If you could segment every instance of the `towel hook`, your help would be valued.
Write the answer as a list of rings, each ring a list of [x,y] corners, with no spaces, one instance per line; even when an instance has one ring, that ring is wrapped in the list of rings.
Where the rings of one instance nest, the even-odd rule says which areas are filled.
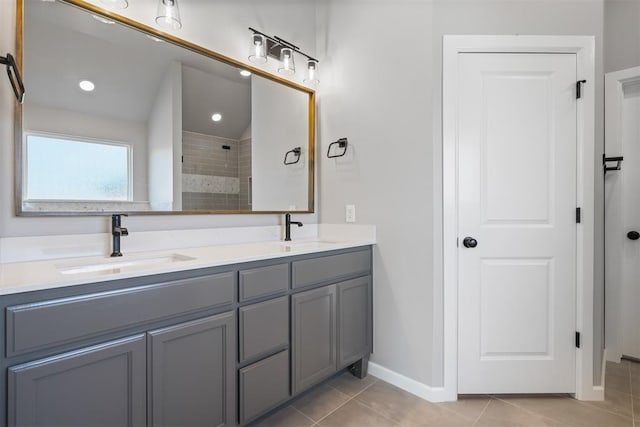
[[[16,62],[14,58],[11,54],[7,53],[5,57],[0,56],[0,64],[6,65],[7,74],[12,86],[13,91],[18,102],[23,103],[25,93],[25,89],[22,78],[17,66]]]
[[[300,159],[301,155],[301,147],[296,147],[291,150],[287,152],[286,153],[284,159],[284,165],[290,165],[298,163]],[[295,160],[293,161],[287,161],[289,154],[293,154],[295,156]]]
[[[346,153],[348,145],[348,140],[346,137],[342,138],[341,138],[334,142],[330,143],[327,152],[327,157],[330,158],[335,158],[344,156]],[[339,146],[338,147],[344,149],[340,153],[332,155],[330,154],[331,152],[332,147],[337,144]]]
[[[603,153],[603,166],[605,175],[608,171],[617,171],[621,170],[621,164],[623,160],[623,156],[610,157],[606,157],[605,153],[604,155]],[[608,167],[607,162],[616,162],[616,166],[609,166]]]

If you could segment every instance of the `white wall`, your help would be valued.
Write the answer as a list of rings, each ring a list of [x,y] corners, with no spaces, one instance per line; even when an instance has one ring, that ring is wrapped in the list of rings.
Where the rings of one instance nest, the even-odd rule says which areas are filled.
[[[605,72],[616,71],[640,65],[640,1],[636,0],[605,0],[604,16],[605,44],[605,53],[604,57],[605,65]]]
[[[434,318],[434,240],[433,213],[438,203],[434,201],[433,142],[434,88],[436,78],[431,39],[433,3],[425,1],[399,0],[393,2],[346,0],[335,0],[328,3],[326,10],[318,13],[318,52],[321,57],[321,84],[319,105],[320,133],[318,156],[319,177],[320,222],[345,222],[345,204],[355,204],[357,222],[377,225],[377,245],[374,251],[374,362],[424,384],[434,384],[434,352],[443,345],[433,342]],[[327,144],[341,137],[348,137],[348,153],[344,158],[326,159]]]
[[[252,77],[251,107],[252,113],[251,121],[252,141],[252,210],[304,210],[308,209],[309,155],[307,148],[308,134],[308,93],[292,90],[270,80],[258,77]],[[284,166],[285,153],[296,147],[303,147],[298,163]],[[296,156],[292,153],[287,156],[287,162],[295,162]]]
[[[180,2],[183,25],[182,29],[175,32],[177,36],[246,62],[250,33],[246,27],[252,26],[290,40],[310,54],[314,55],[315,39],[315,6],[313,0],[281,0],[276,3],[245,0],[223,0],[212,2]],[[60,217],[38,218],[15,217],[13,190],[14,181],[13,154],[14,98],[8,81],[4,77],[0,79],[0,237],[95,233],[106,232],[111,224],[105,217]],[[126,224],[130,232],[138,231],[257,225],[279,225],[283,222],[282,215],[155,215],[129,217]],[[0,0],[0,53],[15,52],[15,0]],[[120,12],[124,16],[153,27],[157,4],[156,0],[137,0],[129,2],[129,8]],[[314,223],[317,219],[317,214],[299,215],[303,222]],[[275,70],[275,62],[270,62],[265,69]],[[298,73],[294,79],[301,81],[304,73]],[[101,7],[102,3],[95,0],[95,4]]]
[[[157,89],[157,93],[150,112],[148,121],[149,201],[152,210],[181,210],[181,179],[175,180],[176,168],[181,166],[180,157],[176,166],[176,150],[181,157],[182,119],[182,68],[180,63],[174,62],[168,67],[160,84]],[[178,190],[180,192],[179,197],[175,197]],[[180,169],[177,173],[181,175]]]
[[[443,380],[442,225],[441,72],[442,34],[519,34],[596,35],[596,67],[597,119],[595,125],[597,159],[602,151],[602,72],[603,0],[478,0],[396,1],[392,3],[375,0],[332,0],[317,13],[318,53],[323,59],[319,111],[320,121],[320,222],[343,222],[345,203],[356,203],[358,221],[378,225],[378,243],[375,253],[375,352],[373,361],[426,385],[440,386]],[[349,137],[351,154],[347,160],[328,160],[324,155],[328,143],[342,136]],[[602,290],[602,251],[595,259],[597,287]],[[597,208],[597,248],[602,249],[602,211]],[[602,207],[602,182],[600,178],[593,184],[597,207]],[[602,321],[599,317],[596,326],[601,337]]]
[[[46,132],[69,136],[87,137],[107,141],[128,143],[131,147],[132,163],[133,201],[148,201],[147,174],[147,140],[146,123],[105,118],[101,116],[25,103],[23,108],[24,116],[23,126],[25,130]]]

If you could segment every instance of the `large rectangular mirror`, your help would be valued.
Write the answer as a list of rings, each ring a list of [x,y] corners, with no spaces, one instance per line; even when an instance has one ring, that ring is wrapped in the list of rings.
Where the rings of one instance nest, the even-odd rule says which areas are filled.
[[[226,57],[123,18],[110,16],[99,8],[81,1],[62,1],[22,0],[18,5],[22,12],[18,14],[18,56],[27,89],[24,104],[19,108],[16,133],[16,200],[18,215],[78,215],[117,212],[140,213],[231,213],[314,212],[314,145],[315,95],[313,90],[263,72]],[[249,76],[239,74],[243,70],[252,72]]]

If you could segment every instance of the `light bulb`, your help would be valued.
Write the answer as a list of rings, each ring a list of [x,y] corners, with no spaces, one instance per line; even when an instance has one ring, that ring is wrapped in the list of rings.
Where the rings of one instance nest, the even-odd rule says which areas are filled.
[[[267,56],[266,47],[267,43],[266,41],[266,37],[260,34],[254,33],[251,40],[250,53],[248,58],[251,62],[258,63],[262,64],[267,62]]]
[[[316,85],[319,83],[319,77],[317,68],[318,64],[318,61],[314,59],[309,59],[307,63],[307,75],[303,81],[306,83]]]
[[[278,72],[285,75],[293,75],[295,72],[295,65],[293,55],[293,49],[284,47],[286,48],[281,48],[280,59],[282,63],[280,67],[278,68]]]

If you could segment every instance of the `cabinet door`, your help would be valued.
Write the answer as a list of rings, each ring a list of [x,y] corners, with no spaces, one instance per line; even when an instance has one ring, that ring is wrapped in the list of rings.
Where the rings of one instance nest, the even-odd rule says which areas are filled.
[[[337,370],[336,357],[336,285],[332,285],[292,295],[292,303],[293,343],[292,347],[293,365],[293,382],[292,386],[294,394],[305,389],[332,374]]]
[[[149,366],[149,426],[226,426],[235,424],[236,400],[235,375],[236,339],[234,311],[149,332],[148,348]]]
[[[339,368],[346,366],[371,353],[372,333],[372,307],[371,276],[366,276],[337,284],[338,300],[338,364]]]
[[[8,425],[15,426],[146,426],[146,351],[144,334],[8,368]]]

